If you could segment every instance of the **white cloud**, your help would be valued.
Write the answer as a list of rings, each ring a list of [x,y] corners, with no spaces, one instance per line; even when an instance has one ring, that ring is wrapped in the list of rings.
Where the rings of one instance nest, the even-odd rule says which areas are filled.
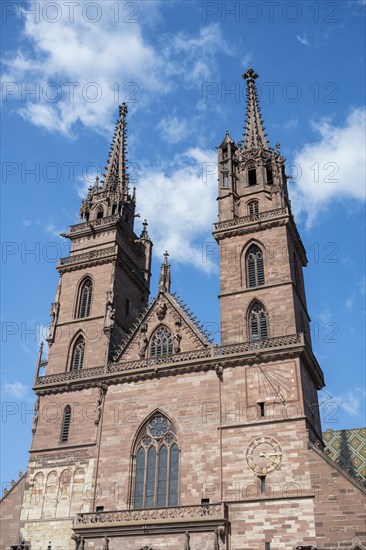
[[[147,166],[143,167],[137,196],[139,209],[148,220],[149,228],[154,245],[154,250],[161,258],[164,251],[168,250],[172,261],[192,264],[205,271],[213,270],[213,262],[202,260],[202,249],[203,243],[207,238],[207,230],[216,218],[216,192],[217,188],[216,157],[215,152],[195,148],[187,150],[168,165],[157,167]]]
[[[340,408],[347,413],[352,416],[361,416],[361,404],[365,402],[366,393],[364,389],[357,387],[352,391],[348,391],[343,394],[337,396],[333,396],[334,403],[336,403]]]
[[[12,383],[5,383],[4,385],[4,389],[6,393],[15,398],[21,398],[25,397],[29,389],[28,386],[25,385],[20,382],[16,382]]]
[[[155,94],[165,94],[177,85],[177,77],[195,86],[201,85],[203,80],[213,78],[213,71],[219,71],[214,58],[219,54],[233,55],[223,38],[219,24],[212,24],[202,27],[196,37],[185,33],[160,35],[158,46],[152,45],[144,31],[151,25],[148,15],[150,10],[156,20],[161,3],[144,2],[143,15],[138,23],[114,23],[112,3],[104,2],[103,6],[103,16],[95,25],[82,16],[82,2],[74,8],[75,15],[73,23],[69,21],[68,10],[60,9],[62,16],[59,21],[51,23],[41,16],[39,23],[30,12],[25,11],[24,36],[26,46],[17,51],[7,52],[3,60],[6,67],[6,83],[14,83],[19,88],[17,93],[7,98],[21,99],[21,105],[18,111],[26,120],[51,132],[58,132],[73,138],[75,124],[80,122],[86,127],[103,133],[110,132],[110,124],[115,115],[117,104],[125,100],[133,106],[133,100],[147,103],[155,100]],[[36,89],[36,98],[28,95],[25,102],[21,95],[24,86],[25,82],[28,89]],[[37,3],[32,0],[28,5],[33,9]]]
[[[296,39],[302,44],[305,45],[309,45],[309,42],[307,38],[305,33],[301,34],[303,35],[296,35]]]
[[[162,132],[162,136],[165,141],[175,144],[185,139],[190,132],[188,126],[186,119],[180,119],[175,116],[171,117],[164,118],[159,122],[158,127]]]
[[[312,225],[320,211],[328,206],[333,200],[346,200],[350,199],[365,200],[365,153],[366,149],[365,136],[365,120],[366,110],[359,108],[353,110],[348,116],[344,126],[338,127],[325,120],[313,124],[314,131],[319,135],[320,139],[313,143],[305,144],[301,150],[296,153],[294,161],[300,174],[295,184],[290,184],[290,192],[295,215],[306,213],[308,227]]]

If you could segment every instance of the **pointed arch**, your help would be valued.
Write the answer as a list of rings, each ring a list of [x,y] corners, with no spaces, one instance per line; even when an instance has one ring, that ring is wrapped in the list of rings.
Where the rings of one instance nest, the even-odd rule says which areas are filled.
[[[266,339],[269,337],[269,333],[268,316],[267,311],[264,305],[258,299],[254,299],[248,307],[247,316],[248,336],[251,341]]]
[[[99,205],[96,209],[96,219],[100,219],[104,217],[104,207],[101,205]]]
[[[253,288],[259,286],[263,286],[265,282],[264,256],[262,247],[259,242],[252,241],[247,247],[244,254],[245,262],[246,286],[248,288]]]
[[[84,367],[85,347],[85,340],[84,336],[82,332],[80,332],[74,341],[72,348],[71,360],[70,365],[70,370],[80,370]]]
[[[247,176],[248,186],[253,186],[257,185],[257,177],[256,164],[254,160],[249,160],[246,166],[246,170]]]
[[[259,213],[259,200],[257,199],[251,199],[251,200],[247,202],[247,213],[249,216],[253,216]]]
[[[92,279],[90,275],[85,275],[81,280],[78,285],[77,290],[77,298],[75,316],[77,318],[82,318],[89,317],[91,309],[93,292],[93,283]]]
[[[71,421],[71,407],[70,405],[66,405],[63,412],[62,423],[61,427],[60,440],[61,443],[66,443],[68,440]]]
[[[140,509],[159,507],[177,506],[179,498],[179,464],[180,452],[176,427],[168,415],[157,409],[147,417],[136,433],[132,452],[133,462],[131,470],[132,476],[132,492],[130,502],[131,508]]]
[[[173,354],[173,335],[169,328],[165,324],[160,324],[155,330],[152,335],[150,341],[150,358],[156,358]]]

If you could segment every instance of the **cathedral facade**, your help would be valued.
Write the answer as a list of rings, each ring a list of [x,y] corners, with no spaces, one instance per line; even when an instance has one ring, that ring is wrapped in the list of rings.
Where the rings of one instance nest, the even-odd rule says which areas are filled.
[[[331,459],[322,436],[317,392],[325,385],[322,371],[313,353],[303,274],[308,259],[292,216],[285,167],[279,144],[272,148],[266,138],[256,90],[257,74],[250,68],[244,75],[247,85],[246,125],[243,142],[236,143],[227,132],[218,150],[218,220],[212,230],[220,251],[220,293],[221,343],[215,346],[181,298],[171,290],[171,268],[167,252],[162,263],[157,296],[149,302],[152,248],[146,221],[139,237],[134,230],[136,199],[128,184],[126,141],[127,105],[121,105],[105,175],[91,187],[80,209],[81,220],[64,235],[72,243],[70,255],[57,265],[60,278],[51,312],[47,359],[40,348],[34,383],[37,398],[32,425],[33,436],[27,472],[2,500],[2,548],[38,550],[360,550],[365,549],[365,492],[361,478]]]

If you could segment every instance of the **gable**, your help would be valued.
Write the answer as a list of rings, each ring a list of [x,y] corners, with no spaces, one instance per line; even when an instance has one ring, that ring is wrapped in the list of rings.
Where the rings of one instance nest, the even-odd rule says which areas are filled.
[[[207,335],[201,329],[196,320],[176,294],[171,294],[167,292],[161,292],[153,301],[150,306],[134,327],[113,358],[114,361],[122,361],[139,360],[149,357],[152,337],[156,331],[165,327],[167,331],[171,333],[172,339],[172,352],[177,353],[200,350],[208,347],[211,343]]]

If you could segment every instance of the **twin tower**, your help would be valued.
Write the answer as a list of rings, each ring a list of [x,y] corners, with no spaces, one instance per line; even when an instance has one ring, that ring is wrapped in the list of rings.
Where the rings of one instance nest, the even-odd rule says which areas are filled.
[[[72,244],[69,257],[61,259],[57,267],[60,278],[51,312],[48,359],[40,351],[34,385],[37,398],[32,425],[33,437],[19,516],[13,491],[3,499],[11,517],[2,535],[4,548],[28,548],[32,550],[219,550],[362,549],[366,539],[362,523],[364,492],[358,482],[329,459],[322,438],[317,391],[324,386],[323,374],[312,351],[302,268],[306,266],[306,254],[292,216],[283,157],[278,143],[273,149],[267,141],[256,90],[257,74],[251,68],[243,75],[247,86],[247,108],[243,142],[236,143],[227,132],[218,150],[218,221],[212,231],[220,250],[220,287],[221,343],[215,346],[180,297],[171,291],[171,270],[167,253],[161,266],[158,294],[149,302],[152,248],[146,221],[139,236],[134,233],[136,194],[129,186],[126,144],[126,105],[121,105],[103,181],[96,180],[80,208],[81,221],[64,235]],[[17,529],[21,542],[11,539]],[[332,487],[332,499],[327,499],[329,483]]]

